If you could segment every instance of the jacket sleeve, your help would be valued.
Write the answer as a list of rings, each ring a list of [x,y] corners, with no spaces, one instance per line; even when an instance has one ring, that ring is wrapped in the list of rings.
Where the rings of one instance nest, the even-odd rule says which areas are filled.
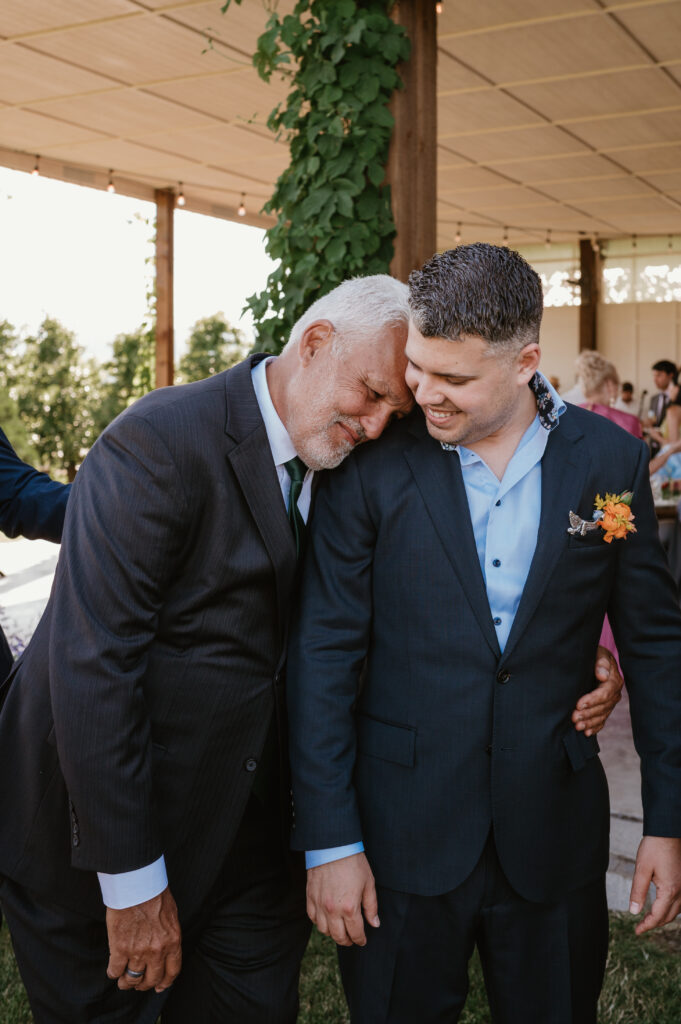
[[[634,740],[641,762],[644,835],[681,837],[681,614],[677,593],[658,534],[658,526],[649,481],[647,446],[642,445],[632,489],[634,493],[632,504],[637,532],[611,543],[617,545],[617,565],[608,611],[629,696]]]
[[[354,711],[361,671],[367,652],[371,620],[373,555],[376,533],[368,512],[354,458],[349,458],[340,468],[322,478],[316,497],[307,546],[299,605],[291,635],[287,673],[291,758],[295,820],[292,844],[297,849],[317,850],[349,845],[362,839],[358,806],[352,780],[356,754]]]
[[[9,537],[24,536],[30,539],[43,539],[60,542],[66,508],[71,486],[51,480],[49,476],[34,469],[19,458],[2,430],[0,430],[0,529]]]
[[[162,439],[145,419],[127,413],[106,430],[88,455],[75,481],[52,597],[49,671],[56,744],[80,839],[72,851],[73,867],[109,873],[125,872],[153,862],[162,852],[154,809],[151,770],[151,732],[144,694],[145,672],[165,593],[174,575],[185,532],[188,506],[179,470]]]

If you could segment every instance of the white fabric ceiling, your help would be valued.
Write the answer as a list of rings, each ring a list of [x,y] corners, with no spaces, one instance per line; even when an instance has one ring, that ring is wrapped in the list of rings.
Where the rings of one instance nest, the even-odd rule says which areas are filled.
[[[574,240],[582,234],[606,237],[681,233],[681,0],[478,0],[470,4],[446,0],[438,24],[438,245],[451,247],[457,236],[523,245],[545,240]],[[221,15],[221,0],[3,0],[0,4],[0,164],[30,170],[39,154],[41,173],[105,188],[111,168],[117,190],[151,199],[155,188],[183,188],[188,208],[232,219],[244,194],[249,223],[268,223],[257,213],[287,162],[287,148],[264,127],[267,114],[286,94],[285,82],[261,83],[249,60],[268,16],[262,0],[247,0]],[[292,10],[294,0],[279,0],[279,10]]]

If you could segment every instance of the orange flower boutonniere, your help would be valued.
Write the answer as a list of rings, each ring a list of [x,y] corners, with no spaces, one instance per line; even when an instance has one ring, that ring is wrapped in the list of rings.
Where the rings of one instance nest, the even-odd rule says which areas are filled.
[[[601,498],[600,494],[596,496],[595,503],[596,513],[602,513],[597,517],[598,525],[604,530],[604,539],[607,543],[611,543],[613,539],[625,539],[629,533],[636,532],[636,528],[633,524],[634,516],[631,510],[631,503],[633,496],[633,492],[627,491],[619,495],[617,494],[606,493],[605,498]]]

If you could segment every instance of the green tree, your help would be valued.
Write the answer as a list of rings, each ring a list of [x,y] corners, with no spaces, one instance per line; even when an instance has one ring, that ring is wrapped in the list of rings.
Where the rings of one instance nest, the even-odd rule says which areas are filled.
[[[175,380],[179,384],[203,379],[230,367],[243,358],[247,350],[247,345],[242,332],[231,326],[222,313],[217,314],[198,320],[194,325],[191,332],[186,353],[180,359]]]
[[[27,336],[12,366],[11,396],[16,402],[18,410],[42,467],[50,470],[61,469],[71,481],[80,463],[97,436],[92,410],[99,402],[98,368],[94,361],[85,359],[83,348],[76,343],[74,335],[56,320],[48,317],[42,323],[36,334]]]
[[[29,442],[27,429],[19,414],[17,404],[10,391],[14,379],[13,372],[14,361],[17,357],[19,340],[15,329],[7,320],[1,320],[0,325],[0,426],[21,458],[30,463],[35,461],[36,454]]]
[[[121,412],[135,400],[154,388],[155,382],[155,328],[152,318],[147,318],[135,332],[119,334],[112,343],[112,356],[101,368],[100,401],[94,413],[97,435]]]

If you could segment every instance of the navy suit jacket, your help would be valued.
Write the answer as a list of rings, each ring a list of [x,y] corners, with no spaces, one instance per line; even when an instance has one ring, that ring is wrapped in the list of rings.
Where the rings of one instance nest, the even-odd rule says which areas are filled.
[[[56,542],[60,542],[66,507],[71,486],[52,481],[46,474],[37,471],[19,458],[3,431],[0,428],[0,530],[10,537],[22,535],[31,539],[41,538]],[[5,637],[0,628],[0,680],[6,676],[12,666],[12,656]]]
[[[645,833],[681,837],[681,614],[658,536],[645,445],[603,418],[570,405],[549,438],[542,462],[542,503],[537,545],[514,624],[503,654],[499,649],[479,562],[458,458],[431,438],[419,409],[320,481],[309,537],[298,620],[290,641],[288,676],[296,849],[321,849],[363,840],[378,883],[397,890],[430,895],[453,890],[471,873],[492,827],[501,864],[513,887],[528,900],[551,901],[601,875],[608,864],[609,798],[596,737],[574,731],[570,716],[578,697],[592,688],[594,658],[605,613],[610,616],[629,692],[635,741],[642,762]],[[637,532],[608,544],[599,530],[582,537],[567,534],[569,511],[591,520],[596,494],[633,490]]]

